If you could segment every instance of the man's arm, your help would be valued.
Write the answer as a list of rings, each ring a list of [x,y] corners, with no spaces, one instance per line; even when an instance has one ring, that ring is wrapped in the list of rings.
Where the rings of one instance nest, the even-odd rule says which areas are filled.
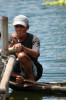
[[[38,56],[39,58],[39,51],[38,50],[34,50],[26,47],[22,45],[22,50],[23,48],[24,52],[32,56],[33,57],[37,58]]]

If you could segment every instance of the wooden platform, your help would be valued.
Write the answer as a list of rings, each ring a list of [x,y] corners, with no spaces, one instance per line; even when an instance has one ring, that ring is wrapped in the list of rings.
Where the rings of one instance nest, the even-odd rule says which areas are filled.
[[[21,85],[16,84],[15,82],[9,81],[9,87],[15,90],[20,91],[34,92],[48,94],[53,94],[57,95],[61,94],[62,95],[66,95],[66,82],[44,82],[40,83],[42,82],[37,82],[37,84],[33,84],[32,86],[28,87],[23,87],[23,84]]]

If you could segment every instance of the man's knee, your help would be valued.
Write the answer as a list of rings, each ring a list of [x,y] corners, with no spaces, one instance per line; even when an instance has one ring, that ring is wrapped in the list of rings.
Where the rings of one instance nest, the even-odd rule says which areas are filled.
[[[24,64],[30,64],[32,67],[32,63],[31,59],[27,56],[28,55],[23,52],[22,52],[18,54],[18,58],[19,62],[20,62]]]
[[[20,52],[18,55],[18,60],[21,61],[23,60],[24,62],[26,55],[24,52]]]

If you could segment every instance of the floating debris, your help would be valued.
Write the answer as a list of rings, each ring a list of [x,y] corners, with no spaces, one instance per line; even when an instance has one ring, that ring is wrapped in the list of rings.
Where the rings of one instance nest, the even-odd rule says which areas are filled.
[[[51,2],[47,1],[41,5],[52,5],[56,6],[61,5],[62,6],[66,6],[66,0],[60,0],[56,1],[49,1]]]
[[[13,24],[8,24],[11,26],[13,26]]]

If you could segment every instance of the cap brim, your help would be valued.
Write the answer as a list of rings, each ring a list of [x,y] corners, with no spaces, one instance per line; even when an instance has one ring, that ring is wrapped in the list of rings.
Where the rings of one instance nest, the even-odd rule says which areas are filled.
[[[22,26],[26,27],[26,24],[22,21],[23,22],[19,21],[17,23],[17,21],[13,23],[14,27],[16,25],[24,25]]]

